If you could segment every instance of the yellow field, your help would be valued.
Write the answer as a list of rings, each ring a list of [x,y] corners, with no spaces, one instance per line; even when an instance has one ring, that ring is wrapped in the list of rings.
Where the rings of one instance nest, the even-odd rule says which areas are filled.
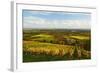
[[[69,37],[81,40],[87,40],[91,38],[87,36],[71,36]]]
[[[39,54],[43,54],[43,53],[48,55],[57,56],[55,55],[62,56],[63,56],[67,54],[70,56],[73,56],[74,52],[75,54],[75,49],[76,47],[75,46],[63,45],[56,44],[46,43],[35,42],[37,41],[33,42],[35,41],[25,41],[23,42],[24,44],[24,51],[30,52],[30,53],[34,54],[35,53]],[[88,57],[89,57],[90,53],[89,52],[84,50],[77,47],[78,55],[79,53],[79,56],[81,51],[81,55],[82,53]]]
[[[43,53],[53,55],[58,55],[62,56],[63,55],[68,54],[72,55],[74,52],[74,47],[72,46],[65,45],[67,46],[63,45],[55,44],[47,43],[43,43],[31,41],[24,41],[24,44],[26,48],[24,48],[24,51],[27,51],[33,53]]]

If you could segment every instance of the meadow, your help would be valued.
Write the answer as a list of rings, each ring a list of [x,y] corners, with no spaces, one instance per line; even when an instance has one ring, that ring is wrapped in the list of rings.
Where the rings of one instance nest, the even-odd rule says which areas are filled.
[[[91,59],[91,34],[90,30],[80,30],[68,29],[70,30],[66,29],[23,29],[23,61],[24,63],[29,62],[33,62],[50,61],[60,61],[64,60],[62,61],[73,60],[82,60]]]

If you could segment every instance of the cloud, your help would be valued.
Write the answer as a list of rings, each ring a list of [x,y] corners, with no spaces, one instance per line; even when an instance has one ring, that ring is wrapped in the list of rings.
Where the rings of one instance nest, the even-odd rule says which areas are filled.
[[[91,28],[90,23],[88,20],[65,20],[67,19],[63,20],[56,20],[58,19],[51,20],[43,18],[36,17],[30,16],[26,16],[28,17],[23,17],[23,24],[24,28],[33,28],[38,29],[39,28],[43,29],[44,28],[48,29],[52,28],[63,29],[90,29]]]
[[[31,11],[24,10],[24,13],[28,13],[32,15],[50,15],[54,13],[55,12],[44,11],[40,11],[42,12],[38,11],[34,11],[30,10]]]

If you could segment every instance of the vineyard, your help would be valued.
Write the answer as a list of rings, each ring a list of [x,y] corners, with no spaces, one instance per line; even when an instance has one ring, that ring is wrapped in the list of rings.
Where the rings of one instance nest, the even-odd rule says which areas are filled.
[[[90,45],[91,47],[90,40],[91,40],[90,35],[90,31],[80,31],[78,30],[74,32],[67,30],[24,30],[23,35],[23,62],[32,62],[47,61],[54,61],[69,60],[77,60],[90,59],[91,57],[91,49]]]

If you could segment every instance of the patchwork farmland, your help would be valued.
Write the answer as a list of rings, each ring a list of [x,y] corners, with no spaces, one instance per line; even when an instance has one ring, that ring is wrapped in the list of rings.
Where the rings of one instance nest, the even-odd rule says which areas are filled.
[[[27,29],[24,29],[23,32],[23,60],[24,64],[26,62],[33,62],[50,61],[59,61],[76,60],[82,60],[91,59],[91,34],[90,30],[80,30],[68,29],[70,30],[62,29],[29,29],[31,30]]]

